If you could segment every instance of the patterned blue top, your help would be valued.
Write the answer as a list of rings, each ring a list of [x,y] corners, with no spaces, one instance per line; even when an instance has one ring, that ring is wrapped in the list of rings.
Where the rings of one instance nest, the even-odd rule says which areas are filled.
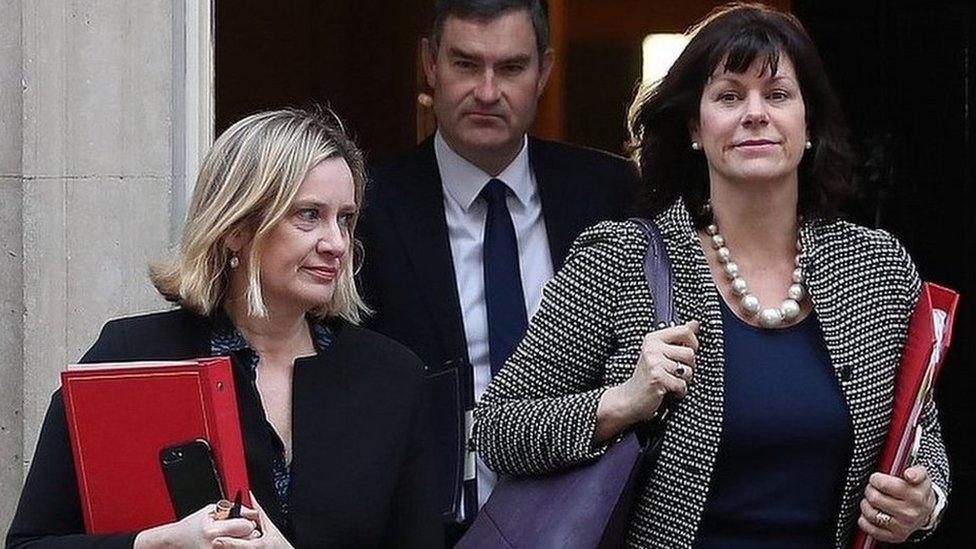
[[[241,365],[249,375],[252,390],[257,394],[256,375],[260,358],[225,314],[219,314],[214,317],[213,330],[211,336],[211,355],[229,355],[234,352],[241,361]],[[271,424],[266,421],[266,426],[278,449],[273,465],[273,480],[282,514],[287,517],[291,482],[290,469],[285,457],[284,444]],[[335,340],[332,331],[321,321],[310,317],[308,321],[311,328],[312,337],[317,353],[321,353]],[[256,401],[261,402],[260,397]]]

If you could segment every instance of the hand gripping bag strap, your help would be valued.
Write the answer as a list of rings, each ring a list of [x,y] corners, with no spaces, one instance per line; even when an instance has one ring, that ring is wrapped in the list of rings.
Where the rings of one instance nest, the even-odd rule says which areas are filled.
[[[546,548],[591,549],[617,548],[623,545],[630,512],[645,470],[656,454],[663,432],[663,415],[628,434],[609,447],[600,459],[553,473],[516,478],[502,477],[465,536],[457,544],[457,549],[542,549]],[[654,305],[655,323],[673,321],[672,286],[670,266],[660,232],[649,219],[634,219],[647,234],[648,247],[644,262],[644,269]],[[670,409],[667,400],[661,409]]]

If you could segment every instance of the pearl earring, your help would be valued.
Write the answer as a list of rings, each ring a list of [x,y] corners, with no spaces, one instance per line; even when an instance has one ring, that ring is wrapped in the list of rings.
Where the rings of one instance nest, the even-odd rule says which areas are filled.
[[[805,149],[809,150],[812,149],[813,143],[809,140],[808,139],[805,143]]]
[[[701,145],[700,143],[696,141],[692,141],[691,146],[692,149],[696,151],[702,150],[701,149]]]
[[[236,252],[232,252],[231,259],[230,257],[229,264],[230,269],[234,269],[238,267],[240,263],[240,261],[238,257]]]

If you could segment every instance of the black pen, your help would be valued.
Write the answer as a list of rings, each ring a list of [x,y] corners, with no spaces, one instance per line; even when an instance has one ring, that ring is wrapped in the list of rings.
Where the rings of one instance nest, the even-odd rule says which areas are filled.
[[[242,491],[238,490],[235,497],[233,504],[228,514],[228,518],[241,518],[241,492]]]

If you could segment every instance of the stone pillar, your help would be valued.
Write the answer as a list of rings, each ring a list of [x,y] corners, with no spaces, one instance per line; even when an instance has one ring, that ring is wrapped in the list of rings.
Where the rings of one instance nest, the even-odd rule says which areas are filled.
[[[23,478],[23,448],[24,444],[23,405],[23,247],[22,192],[23,182],[22,159],[22,84],[21,5],[19,1],[0,1],[0,540],[6,531]]]
[[[0,243],[0,489],[0,533],[6,533],[52,392],[59,386],[59,371],[79,358],[97,336],[101,324],[113,317],[166,307],[149,284],[146,274],[147,261],[166,252],[172,228],[173,148],[174,91],[182,93],[181,75],[174,72],[174,40],[182,41],[173,18],[183,13],[169,0],[1,0],[0,5]]]

